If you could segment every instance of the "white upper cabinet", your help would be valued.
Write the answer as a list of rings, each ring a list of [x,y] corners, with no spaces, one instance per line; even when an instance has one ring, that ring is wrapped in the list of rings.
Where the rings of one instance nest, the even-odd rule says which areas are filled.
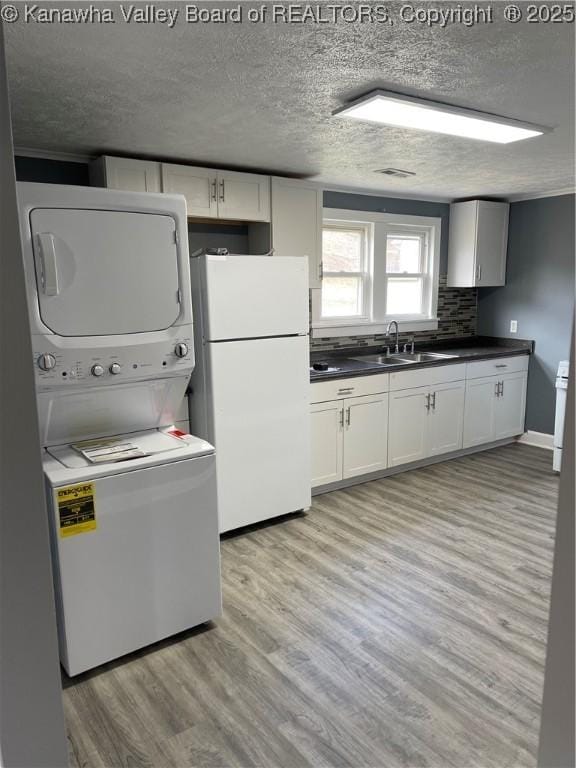
[[[166,193],[175,193],[182,194],[186,200],[188,216],[194,216],[208,218],[218,218],[217,181],[214,170],[204,168],[163,163],[161,168],[162,180],[162,191]]]
[[[177,164],[111,157],[100,157],[91,164],[91,183],[96,186],[135,191],[160,192],[181,194],[186,198],[188,217],[214,218],[252,222],[270,222],[270,177],[265,175],[227,171]]]
[[[271,188],[272,195],[271,244],[275,256],[307,256],[309,263],[309,288],[319,288],[321,284],[322,236],[322,190],[315,186],[298,180],[281,178],[273,178]]]
[[[228,171],[217,171],[217,180],[218,214],[220,218],[236,220],[270,222],[270,176]]]
[[[93,161],[90,165],[90,178],[92,186],[100,186],[114,189],[141,192],[162,192],[160,163],[155,161],[148,161],[117,157],[103,156]]]
[[[450,209],[448,275],[448,287],[500,286],[505,284],[506,258],[508,233],[509,203],[475,200],[467,202],[451,204]]]

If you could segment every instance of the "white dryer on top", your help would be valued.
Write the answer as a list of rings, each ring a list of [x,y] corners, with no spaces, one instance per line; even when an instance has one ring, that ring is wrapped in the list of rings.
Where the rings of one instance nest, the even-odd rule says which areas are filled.
[[[69,186],[22,183],[18,185],[21,223],[42,441],[45,446],[77,439],[158,427],[173,422],[194,366],[191,296],[187,241],[186,205],[182,196],[156,195]]]

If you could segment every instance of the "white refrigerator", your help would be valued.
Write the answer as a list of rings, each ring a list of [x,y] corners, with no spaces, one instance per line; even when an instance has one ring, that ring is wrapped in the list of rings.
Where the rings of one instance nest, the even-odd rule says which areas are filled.
[[[195,324],[197,364],[192,377],[189,401],[191,430],[216,446],[217,497],[221,533],[306,508],[310,507],[309,340],[308,266],[306,258],[232,255],[202,255],[191,260],[191,276]]]

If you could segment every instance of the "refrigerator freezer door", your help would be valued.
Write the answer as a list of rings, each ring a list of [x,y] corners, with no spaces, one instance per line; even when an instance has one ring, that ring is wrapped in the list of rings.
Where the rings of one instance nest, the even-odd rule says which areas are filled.
[[[296,334],[307,334],[309,324],[308,269],[307,259],[302,257],[232,256],[208,256],[204,257],[205,303],[205,339],[211,341],[266,337]]]
[[[212,398],[213,440],[216,450],[218,497],[221,532],[310,507],[310,465],[308,349],[308,337],[299,337],[252,340],[208,345]]]

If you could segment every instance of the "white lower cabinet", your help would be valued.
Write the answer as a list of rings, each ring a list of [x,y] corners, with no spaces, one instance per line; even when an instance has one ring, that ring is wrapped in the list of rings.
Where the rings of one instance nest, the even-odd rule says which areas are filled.
[[[517,373],[504,375],[500,377],[501,384],[500,395],[496,398],[494,438],[496,440],[518,435],[524,432],[527,383],[527,373]]]
[[[426,453],[427,420],[428,414],[427,406],[429,391],[429,387],[418,387],[413,389],[403,390],[390,393],[389,425],[388,443],[389,463],[391,467],[410,462],[417,461],[425,457]]]
[[[433,456],[461,449],[463,445],[463,431],[465,388],[465,381],[460,381],[437,385],[432,388],[428,427],[428,446],[427,455]]]
[[[371,395],[312,404],[310,412],[311,417],[312,471],[312,487],[329,484],[338,481],[387,468],[388,393]]]
[[[464,436],[463,447],[466,448],[518,435],[524,432],[524,427],[527,381],[527,372],[519,372],[475,379],[467,381],[464,421]]]
[[[328,484],[342,479],[343,425],[344,401],[329,401],[311,405],[310,415],[311,427],[311,453],[312,487]]]
[[[388,442],[390,467],[421,460],[428,457],[462,449],[462,440],[465,381],[457,381],[398,391],[390,393],[389,431]]]
[[[524,432],[528,358],[523,356],[512,358],[499,358],[465,364],[455,364],[375,375],[313,383],[311,387],[312,487],[317,487],[485,444],[517,436]]]
[[[378,394],[344,400],[343,479],[349,478],[387,468],[388,399],[388,394]]]

